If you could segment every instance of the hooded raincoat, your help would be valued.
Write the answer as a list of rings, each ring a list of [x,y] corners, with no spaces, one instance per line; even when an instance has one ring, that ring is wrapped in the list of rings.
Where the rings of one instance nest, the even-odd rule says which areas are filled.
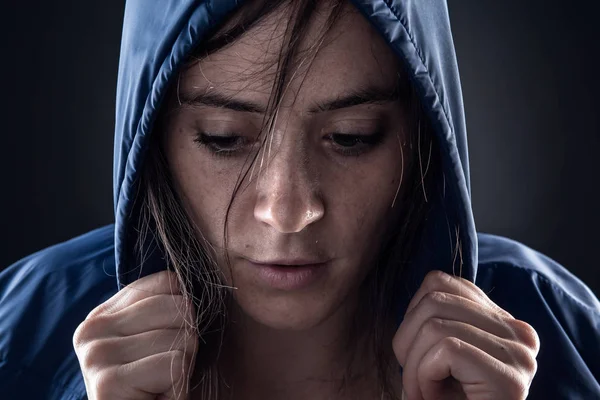
[[[191,50],[198,45],[209,31],[241,4],[242,0],[129,0],[126,5],[118,80],[114,153],[114,201],[115,223],[46,249],[21,260],[0,273],[0,399],[82,399],[87,397],[82,375],[72,344],[73,331],[92,309],[140,276],[133,248],[136,238],[131,222],[135,213],[136,183],[154,120],[168,86]],[[403,63],[430,119],[439,143],[445,179],[443,194],[432,200],[434,213],[426,222],[424,239],[419,250],[414,279],[407,283],[415,292],[428,270],[437,269],[460,274],[482,288],[496,304],[534,327],[540,336],[541,348],[538,357],[538,371],[530,389],[530,399],[600,399],[600,303],[590,290],[578,279],[551,259],[517,242],[501,237],[476,232],[471,205],[466,131],[460,81],[445,0],[353,0],[354,4],[384,38]],[[159,253],[153,254],[144,265],[141,274],[146,275],[165,268]],[[457,271],[453,244],[458,238],[462,244],[462,268]]]

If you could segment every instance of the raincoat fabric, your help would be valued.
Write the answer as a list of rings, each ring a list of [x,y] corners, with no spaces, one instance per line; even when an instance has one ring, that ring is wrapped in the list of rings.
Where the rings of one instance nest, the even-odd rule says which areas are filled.
[[[140,270],[133,248],[137,238],[131,222],[136,214],[135,200],[137,180],[154,120],[168,86],[191,50],[242,1],[238,0],[130,0],[126,2],[118,80],[114,158],[114,201],[115,223],[46,249],[19,261],[0,273],[0,399],[84,399],[86,393],[81,371],[71,343],[74,331],[92,309],[138,278],[165,268],[160,254],[153,251]],[[600,302],[582,282],[553,260],[517,242],[505,238],[476,232],[471,206],[466,131],[459,75],[445,0],[353,0],[354,4],[384,38],[402,61],[431,121],[440,147],[444,177],[443,193],[431,200],[433,211],[426,223],[424,236],[409,285],[413,294],[428,271],[434,269],[455,273],[476,283],[494,302],[517,318],[526,321],[536,329],[541,341],[537,373],[530,390],[530,399],[600,399]],[[463,249],[458,262],[454,244],[459,239]],[[399,306],[400,317],[410,298]]]

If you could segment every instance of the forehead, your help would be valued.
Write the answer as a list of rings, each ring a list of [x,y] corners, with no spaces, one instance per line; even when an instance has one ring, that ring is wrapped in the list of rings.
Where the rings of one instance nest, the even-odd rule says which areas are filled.
[[[299,54],[293,59],[292,75],[288,79],[289,87],[285,97],[314,99],[365,86],[391,87],[398,81],[399,61],[387,44],[368,22],[348,1],[345,5],[339,19],[329,32],[323,37],[323,32],[329,12],[326,8],[327,2],[319,2],[320,6],[313,15],[299,48]],[[288,7],[282,7],[269,15],[230,45],[212,53],[186,70],[180,82],[181,90],[189,92],[214,88],[227,95],[237,96],[250,94],[254,98],[262,96],[268,97],[272,88],[282,47],[289,44],[284,32],[290,20]],[[310,52],[320,40],[322,44],[316,56],[311,62]]]

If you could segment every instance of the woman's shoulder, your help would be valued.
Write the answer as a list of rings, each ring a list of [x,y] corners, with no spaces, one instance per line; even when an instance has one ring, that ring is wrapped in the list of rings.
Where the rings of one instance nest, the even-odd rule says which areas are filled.
[[[73,348],[72,339],[75,329],[93,308],[113,295],[117,290],[115,271],[113,235],[114,227],[110,225],[90,232],[65,242],[47,248],[18,261],[0,273],[0,392],[14,394],[15,398],[56,398],[80,398],[85,392],[78,363]]]
[[[537,286],[551,291],[564,298],[564,301],[575,307],[580,307],[600,317],[600,302],[588,286],[556,261],[541,253],[519,242],[504,237],[488,234],[478,233],[479,262],[477,280],[511,278],[511,280],[518,278],[530,280]]]
[[[541,348],[538,357],[538,371],[532,384],[529,398],[564,398],[575,399],[600,398],[600,301],[583,282],[554,260],[516,241],[490,234],[478,234],[479,260],[476,283],[494,302],[517,318],[526,321],[536,329],[540,338]]]
[[[108,262],[114,258],[114,225],[111,224],[91,231],[66,241],[46,248],[32,254],[16,262],[0,272],[0,278],[4,284],[8,278],[13,279],[33,278],[34,280],[47,278],[55,274],[76,274],[82,271],[78,266],[101,261]],[[0,301],[4,296],[4,291],[8,287],[1,287],[0,292]],[[112,273],[108,268],[106,273]]]

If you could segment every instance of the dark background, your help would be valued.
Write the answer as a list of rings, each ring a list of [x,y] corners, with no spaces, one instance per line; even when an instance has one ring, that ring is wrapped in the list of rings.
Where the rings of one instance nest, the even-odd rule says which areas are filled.
[[[469,135],[473,204],[478,230],[512,237],[558,260],[600,294],[600,268],[597,255],[600,249],[600,196],[597,155],[600,150],[600,122],[596,99],[600,90],[598,51],[597,1],[505,0],[448,0],[463,85]],[[2,90],[0,164],[0,269],[32,252],[112,222],[112,154],[115,89],[123,8],[123,2],[40,1],[32,2],[3,1],[0,5],[0,34]]]

